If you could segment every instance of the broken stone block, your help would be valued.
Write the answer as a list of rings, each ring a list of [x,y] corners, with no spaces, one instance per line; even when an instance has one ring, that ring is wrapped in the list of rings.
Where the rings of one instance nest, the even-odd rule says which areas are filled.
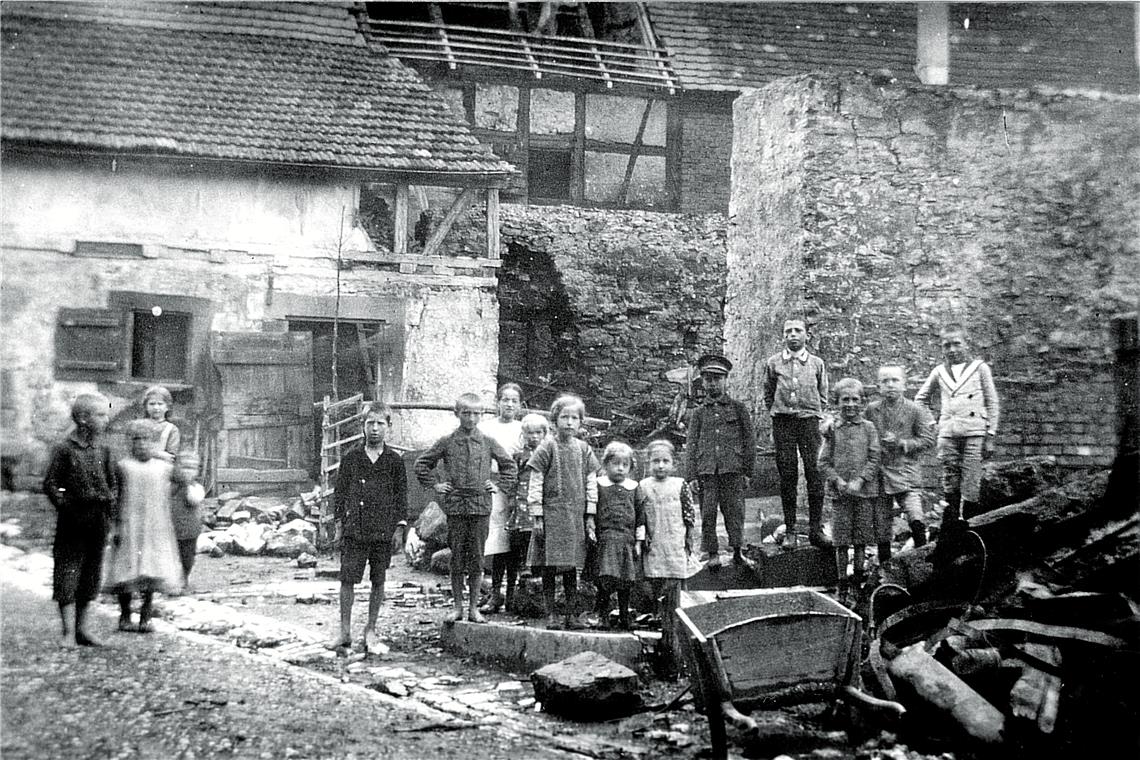
[[[298,556],[295,563],[298,568],[316,568],[319,559],[311,553],[303,553]]]
[[[1063,476],[1054,456],[1032,456],[1023,459],[999,462],[987,462],[984,466],[979,500],[982,508],[988,511],[1026,500],[1060,484]]]
[[[292,534],[299,535],[311,542],[315,541],[316,535],[316,526],[304,519],[294,519],[281,525],[278,529],[278,534]]]
[[[286,522],[305,518],[308,511],[304,503],[301,498],[295,498],[289,505],[284,512],[283,518]]]
[[[429,545],[438,548],[448,546],[448,530],[446,517],[442,510],[436,502],[432,501],[425,508],[413,525],[419,538]]]
[[[431,556],[430,569],[434,572],[442,574],[450,574],[450,569],[451,551],[448,547],[434,552]]]
[[[216,533],[211,537],[216,547],[225,554],[235,554],[235,539],[233,535],[227,531],[221,531]]]
[[[233,546],[232,553],[241,556],[255,556],[261,554],[266,544],[266,527],[260,524],[247,522],[233,525],[226,531],[233,539]]]
[[[197,554],[211,554],[218,550],[216,543],[210,535],[203,533],[198,536],[196,540],[196,546],[195,550]]]
[[[240,502],[237,500],[232,500],[228,501],[224,501],[215,514],[216,520],[231,522],[233,521],[233,515],[239,508]]]
[[[312,543],[302,535],[292,534],[283,534],[279,532],[274,532],[266,539],[262,553],[271,556],[279,557],[296,558],[303,554],[314,554],[316,550]]]
[[[595,720],[628,714],[641,706],[641,698],[638,692],[638,678],[635,672],[595,652],[586,651],[534,671],[531,676],[536,698],[547,712],[584,720]]]
[[[231,523],[242,523],[251,521],[252,517],[252,513],[247,510],[241,509],[233,512],[231,519]]]

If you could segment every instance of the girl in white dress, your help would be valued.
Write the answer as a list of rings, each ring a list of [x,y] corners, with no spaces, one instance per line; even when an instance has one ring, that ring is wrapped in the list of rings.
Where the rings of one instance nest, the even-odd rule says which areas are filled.
[[[160,431],[151,420],[134,420],[126,427],[132,454],[117,463],[119,493],[112,524],[112,540],[105,575],[105,590],[117,595],[120,607],[119,631],[151,632],[153,592],[174,592],[182,587],[182,574],[170,509],[171,487],[175,477],[172,464],[154,455]],[[138,625],[131,622],[131,603],[134,592],[141,594],[142,604]]]
[[[508,519],[514,494],[496,489],[492,495],[492,507],[487,538],[483,554],[492,558],[491,593],[479,611],[486,613],[497,613],[502,609],[505,599],[501,592],[511,549]],[[521,449],[522,423],[518,418],[522,409],[522,391],[520,386],[514,383],[506,383],[499,387],[497,394],[497,416],[492,419],[484,419],[477,425],[480,431],[498,443],[513,457]]]
[[[173,408],[173,401],[171,393],[164,387],[156,385],[146,389],[143,396],[144,417],[156,424],[159,430],[157,444],[154,451],[153,456],[172,463],[180,451],[180,432],[178,428],[170,419]]]

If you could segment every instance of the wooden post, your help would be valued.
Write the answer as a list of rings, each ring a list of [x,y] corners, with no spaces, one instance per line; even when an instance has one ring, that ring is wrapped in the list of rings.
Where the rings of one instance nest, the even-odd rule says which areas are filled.
[[[487,258],[494,260],[499,258],[500,241],[499,226],[499,188],[487,188],[486,195],[487,252]]]
[[[1137,313],[1116,315],[1112,320],[1111,329],[1115,357],[1114,370],[1117,393],[1118,447],[1105,496],[1106,501],[1122,504],[1136,503],[1136,494],[1140,489],[1140,320]]]
[[[571,160],[571,185],[570,189],[571,203],[582,203],[584,199],[585,177],[585,163],[584,148],[585,144],[586,92],[575,92],[575,125],[573,137]]]
[[[393,254],[407,254],[408,231],[409,187],[406,183],[397,183],[396,188],[393,230]]]

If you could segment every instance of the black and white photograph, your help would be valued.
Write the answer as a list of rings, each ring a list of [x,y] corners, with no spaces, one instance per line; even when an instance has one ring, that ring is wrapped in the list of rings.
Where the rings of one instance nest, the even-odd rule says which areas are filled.
[[[1140,2],[397,2],[385,0],[0,0],[0,754],[4,759],[509,760],[963,760],[1140,756]]]

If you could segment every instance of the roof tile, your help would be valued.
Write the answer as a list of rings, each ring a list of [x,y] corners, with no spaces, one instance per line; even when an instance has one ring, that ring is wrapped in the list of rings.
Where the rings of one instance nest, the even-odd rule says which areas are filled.
[[[324,7],[319,9],[318,22],[306,28],[292,4],[261,5],[257,14],[284,7],[283,20],[267,33],[250,32],[256,25],[238,26],[237,5],[201,3],[144,5],[130,24],[111,13],[109,24],[83,6],[48,4],[72,12],[51,14],[35,2],[2,4],[4,70],[0,106],[0,133],[5,139],[67,144],[78,147],[144,151],[213,158],[326,165],[397,172],[506,173],[514,170],[478,142],[458,115],[412,71],[395,59],[359,44],[357,37]],[[163,7],[193,9],[191,22],[161,23]],[[208,23],[219,6],[226,11],[225,26]]]

